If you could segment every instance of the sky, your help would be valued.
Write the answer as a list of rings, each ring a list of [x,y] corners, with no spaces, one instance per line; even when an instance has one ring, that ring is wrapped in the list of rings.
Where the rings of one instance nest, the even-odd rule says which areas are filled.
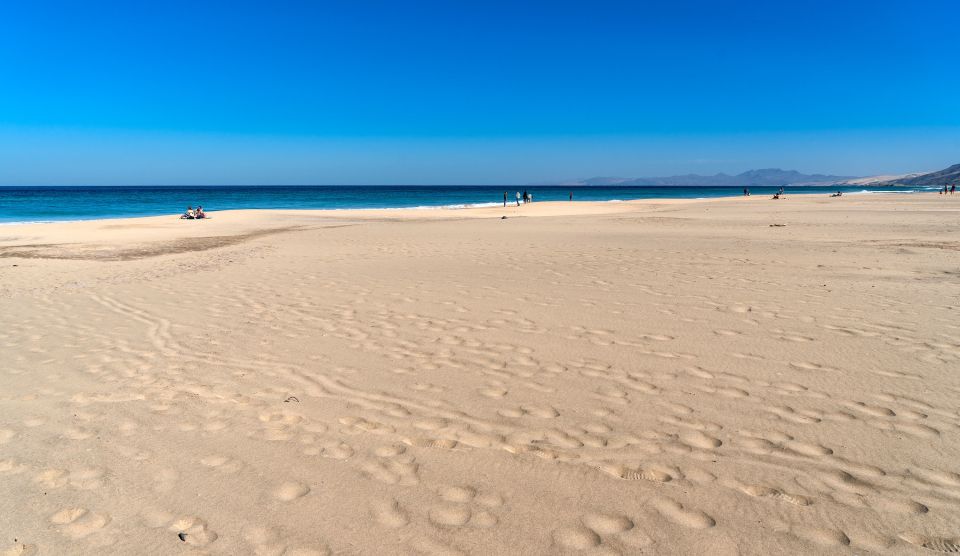
[[[955,27],[960,18],[960,3],[950,0],[781,2],[734,0],[651,2],[482,1],[279,1],[55,2],[0,2],[0,185],[99,184],[463,184],[525,183],[599,176],[651,176],[684,173],[736,173],[753,168],[778,167],[812,173],[867,175],[935,170],[960,161],[960,44]]]

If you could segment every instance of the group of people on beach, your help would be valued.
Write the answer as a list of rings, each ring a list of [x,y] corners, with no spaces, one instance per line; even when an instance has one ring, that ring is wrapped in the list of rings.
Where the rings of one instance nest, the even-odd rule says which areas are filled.
[[[940,195],[954,194],[956,189],[956,184],[953,184],[949,186],[949,190],[947,185],[944,185],[942,189],[938,190]]]
[[[179,218],[184,219],[203,219],[207,217],[203,209],[199,204],[196,210],[189,206],[184,214]]]
[[[777,192],[773,195],[772,199],[779,199],[783,197],[784,193],[784,187],[781,186]],[[743,196],[751,196],[750,188],[743,188]]]
[[[525,204],[533,202],[533,195],[525,190],[521,195],[520,191],[516,191],[516,206],[520,206],[521,200]],[[503,195],[503,206],[506,207],[508,198],[508,192],[505,191]]]

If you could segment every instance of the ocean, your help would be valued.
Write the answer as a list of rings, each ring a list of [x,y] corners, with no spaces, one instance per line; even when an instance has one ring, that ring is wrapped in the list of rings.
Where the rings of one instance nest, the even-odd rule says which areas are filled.
[[[0,187],[0,223],[45,222],[181,214],[189,206],[202,205],[207,212],[235,209],[380,209],[401,208],[448,209],[502,205],[504,191],[508,193],[508,202],[515,203],[515,192],[527,190],[535,201],[566,201],[572,191],[575,201],[616,201],[661,198],[704,198],[742,195],[742,187],[718,186],[122,186],[79,186],[21,187]],[[838,190],[847,193],[904,193],[936,190],[928,187],[888,187],[872,189],[856,186],[834,187],[800,186],[787,188],[786,194],[829,194]],[[750,187],[754,196],[771,196],[778,187]]]

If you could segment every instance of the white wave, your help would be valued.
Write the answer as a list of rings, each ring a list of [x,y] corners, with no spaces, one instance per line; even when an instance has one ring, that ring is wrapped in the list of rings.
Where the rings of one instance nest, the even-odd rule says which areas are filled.
[[[913,190],[865,190],[846,192],[845,194],[853,195],[866,194],[911,194],[919,191]]]
[[[439,205],[424,205],[396,207],[366,207],[358,208],[344,207],[333,209],[303,209],[306,210],[334,210],[338,211],[369,210],[379,210],[383,211],[388,210],[455,210],[473,208],[495,207],[502,206],[502,202],[489,202],[485,203],[472,203]],[[506,206],[511,206],[513,202],[508,202]]]
[[[24,225],[43,224],[55,224],[64,223],[81,222],[84,220],[29,220],[25,221],[14,221],[0,222],[0,226]]]

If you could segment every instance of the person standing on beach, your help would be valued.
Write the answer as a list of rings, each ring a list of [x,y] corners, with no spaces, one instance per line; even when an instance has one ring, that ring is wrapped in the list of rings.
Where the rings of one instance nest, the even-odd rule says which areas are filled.
[[[518,190],[516,193],[516,201],[518,208],[520,205],[521,194]]]
[[[569,201],[573,202],[573,193],[571,190],[569,193]]]
[[[503,198],[503,206],[506,207],[507,201],[507,193],[508,192],[504,191]]]

